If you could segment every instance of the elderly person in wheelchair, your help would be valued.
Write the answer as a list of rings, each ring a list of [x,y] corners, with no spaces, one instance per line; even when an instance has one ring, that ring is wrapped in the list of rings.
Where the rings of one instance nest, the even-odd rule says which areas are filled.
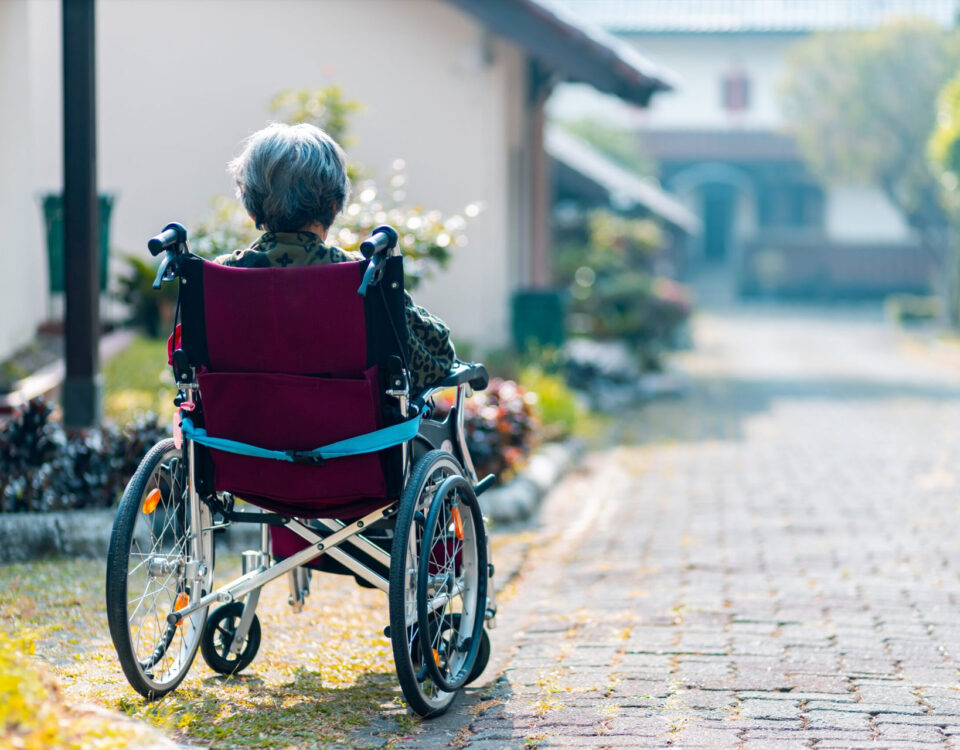
[[[126,489],[115,520],[108,559],[107,606],[111,635],[127,680],[147,699],[173,691],[185,676],[198,650],[214,671],[233,675],[251,664],[262,638],[256,611],[261,586],[282,575],[289,576],[293,609],[303,607],[311,568],[349,575],[388,594],[389,635],[400,685],[411,710],[425,717],[444,713],[462,687],[481,675],[491,652],[485,625],[492,628],[496,607],[487,581],[494,569],[477,496],[494,482],[477,477],[464,439],[463,404],[469,388],[485,389],[488,378],[483,366],[457,362],[447,326],[411,300],[404,290],[397,231],[380,226],[355,255],[325,244],[329,227],[349,196],[344,153],[326,133],[310,125],[272,125],[253,135],[231,166],[243,204],[264,234],[251,247],[207,262],[189,252],[184,227],[173,223],[147,244],[153,255],[163,255],[155,284],[179,282],[178,316],[169,354],[177,387],[174,437],[160,442],[147,454]],[[214,591],[215,531],[236,523],[260,524],[260,548],[242,553],[242,577]],[[432,414],[432,391],[456,386],[455,405],[443,419]],[[238,497],[257,510],[237,509]]]
[[[345,156],[339,145],[323,131],[309,124],[289,125],[275,123],[256,133],[248,139],[242,152],[229,166],[236,183],[238,196],[258,228],[267,231],[249,248],[218,257],[214,261],[228,266],[250,268],[307,266],[360,260],[359,256],[325,244],[330,227],[347,202],[350,190]],[[418,393],[446,376],[457,360],[449,329],[440,319],[414,304],[409,294],[405,293],[404,319],[407,330],[411,386],[413,392]]]

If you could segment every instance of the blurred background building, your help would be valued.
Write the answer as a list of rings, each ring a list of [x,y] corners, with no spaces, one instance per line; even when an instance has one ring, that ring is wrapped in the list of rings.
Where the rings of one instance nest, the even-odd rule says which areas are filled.
[[[815,32],[868,30],[905,17],[929,18],[946,29],[955,26],[960,3],[951,0],[561,0],[565,6],[616,35],[677,73],[683,84],[658,99],[656,107],[641,112],[572,85],[563,87],[551,102],[551,115],[562,121],[590,116],[635,132],[642,149],[657,166],[662,185],[698,216],[704,229],[691,247],[694,268],[739,294],[793,297],[879,297],[894,291],[928,291],[937,266],[934,254],[921,250],[917,234],[877,185],[821,184],[806,167],[793,139],[787,135],[779,96],[785,72],[785,58],[794,43]]]

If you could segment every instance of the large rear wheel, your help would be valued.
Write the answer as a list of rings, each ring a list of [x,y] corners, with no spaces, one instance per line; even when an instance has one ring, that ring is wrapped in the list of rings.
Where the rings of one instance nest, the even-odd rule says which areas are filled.
[[[205,582],[212,580],[212,532],[192,529],[186,465],[179,448],[169,439],[156,444],[145,457],[125,490],[115,520],[108,554],[106,589],[107,612],[111,635],[122,668],[132,687],[148,699],[159,698],[174,689],[185,676],[194,659],[201,639],[207,609],[200,610],[174,624],[167,621],[168,614],[201,597]],[[187,575],[198,563],[201,577],[201,584]]]
[[[451,493],[440,489],[450,477],[463,476],[463,470],[453,455],[436,449],[423,456],[416,464],[401,498],[392,544],[389,593],[390,631],[397,674],[405,699],[412,710],[424,718],[445,713],[456,697],[457,689],[471,673],[478,648],[471,639],[479,619],[481,630],[486,586],[486,542],[479,510],[474,514],[466,502],[460,506],[463,539],[459,539],[451,509],[454,505]],[[426,616],[421,619],[419,610],[426,607]]]

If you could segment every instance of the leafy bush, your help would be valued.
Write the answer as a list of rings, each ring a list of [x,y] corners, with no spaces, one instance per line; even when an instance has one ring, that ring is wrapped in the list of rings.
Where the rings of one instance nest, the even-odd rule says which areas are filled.
[[[623,218],[606,211],[593,211],[589,216],[582,235],[569,234],[561,246],[557,266],[558,280],[570,289],[571,333],[599,340],[621,340],[629,344],[638,355],[645,369],[658,369],[662,352],[673,345],[676,332],[689,315],[692,306],[690,292],[680,283],[652,274],[654,261],[661,248],[662,237],[659,228],[651,220]]]
[[[128,323],[143,330],[149,337],[156,338],[168,334],[172,328],[172,322],[177,296],[177,291],[174,285],[166,284],[159,290],[153,290],[152,285],[159,266],[160,259],[149,259],[135,255],[127,255],[122,258],[127,266],[127,273],[119,278],[120,290],[117,297],[129,307]]]
[[[152,445],[166,436],[154,417],[142,419],[123,429],[107,426],[67,434],[60,425],[50,421],[51,409],[42,398],[31,401],[0,429],[0,512],[50,511],[111,506],[116,503],[140,461]]]
[[[540,366],[532,365],[523,369],[519,379],[523,386],[535,397],[533,403],[535,411],[542,425],[542,438],[547,439],[554,439],[567,436],[573,432],[584,413],[584,408],[580,403],[576,395],[568,386],[562,376],[546,372]]]
[[[941,298],[934,296],[902,294],[887,296],[884,306],[888,319],[904,324],[927,322],[938,320],[942,318],[944,310],[944,304]]]

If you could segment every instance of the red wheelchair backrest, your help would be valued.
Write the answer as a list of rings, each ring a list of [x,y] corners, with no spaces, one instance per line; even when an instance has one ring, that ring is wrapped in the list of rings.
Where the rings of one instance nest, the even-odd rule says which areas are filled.
[[[402,265],[399,258],[385,269],[384,282],[390,278],[389,294],[373,287],[364,298],[357,293],[367,263],[356,262],[293,268],[240,269],[192,259],[186,260],[181,282],[182,346],[197,370],[202,408],[197,416],[210,435],[277,450],[304,451],[378,429],[396,421],[384,408],[381,373],[391,352],[399,352],[405,341],[397,341],[386,314],[388,309],[403,336]],[[397,494],[400,484],[398,450],[332,459],[321,466],[291,463],[209,449],[212,489],[231,492],[268,509],[306,517],[348,517],[369,511]]]

